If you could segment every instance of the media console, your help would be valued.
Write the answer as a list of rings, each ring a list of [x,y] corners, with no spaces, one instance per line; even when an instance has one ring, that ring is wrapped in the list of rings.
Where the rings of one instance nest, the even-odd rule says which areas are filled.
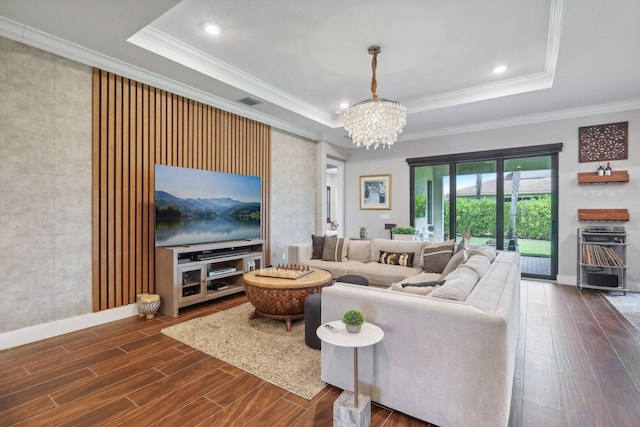
[[[161,296],[161,304],[159,311],[173,317],[177,317],[180,308],[244,291],[242,277],[245,272],[264,267],[264,240],[251,240],[169,247],[156,247],[156,292]]]

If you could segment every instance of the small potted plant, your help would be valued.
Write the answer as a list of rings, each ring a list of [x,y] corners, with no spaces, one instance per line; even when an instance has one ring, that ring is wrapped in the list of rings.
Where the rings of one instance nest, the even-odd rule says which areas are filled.
[[[412,242],[415,232],[415,228],[411,226],[396,226],[392,228],[393,240],[411,240]]]
[[[363,313],[360,310],[350,309],[344,313],[342,320],[344,324],[345,323],[347,331],[351,333],[357,333],[360,331],[361,327],[365,320]]]

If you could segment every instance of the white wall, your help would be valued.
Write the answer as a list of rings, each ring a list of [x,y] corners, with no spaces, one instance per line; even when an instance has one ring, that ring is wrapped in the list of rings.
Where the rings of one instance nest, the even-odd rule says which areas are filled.
[[[637,195],[640,188],[640,152],[636,149],[640,143],[640,110],[624,112],[526,125],[455,135],[432,138],[420,141],[398,143],[389,150],[375,150],[353,149],[346,168],[345,182],[346,206],[345,236],[357,236],[361,226],[367,227],[370,237],[388,237],[388,232],[384,228],[384,223],[409,224],[409,167],[406,162],[408,158],[556,143],[562,142],[564,147],[559,156],[559,263],[558,282],[565,284],[575,284],[576,268],[576,229],[586,224],[577,221],[577,208],[628,208],[631,221],[618,224],[626,226],[629,235],[628,260],[640,259],[640,228],[637,223],[640,216],[640,202]],[[623,121],[629,121],[628,160],[612,161],[613,169],[627,169],[630,175],[630,183],[587,186],[577,184],[577,172],[594,171],[598,162],[578,163],[578,127]],[[388,211],[360,211],[358,198],[359,175],[392,174],[392,209]],[[640,292],[640,271],[632,266],[628,271],[628,287]],[[389,214],[389,218],[381,217]],[[597,198],[598,190],[601,197]]]

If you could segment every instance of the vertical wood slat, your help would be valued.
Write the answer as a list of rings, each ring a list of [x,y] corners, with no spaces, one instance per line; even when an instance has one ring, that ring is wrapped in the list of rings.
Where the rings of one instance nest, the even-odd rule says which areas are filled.
[[[100,220],[101,218],[99,209],[101,192],[100,181],[101,183],[100,166],[99,161],[101,157],[101,102],[101,75],[98,69],[93,69],[92,106],[92,157],[93,161],[92,166],[92,266],[92,281],[93,311],[97,311],[101,308],[99,299],[101,282],[100,268],[101,264],[100,256],[101,252],[101,234]]]
[[[130,169],[128,166],[130,163],[130,146],[129,142],[130,122],[130,85],[128,79],[124,79],[123,82],[122,112],[123,116],[122,121],[122,145],[122,165],[123,163],[122,171],[123,175],[122,182],[123,193],[122,210],[122,242],[123,242],[121,263],[122,263],[123,290],[122,295],[123,301],[130,301],[135,292],[131,289],[130,274],[130,228],[129,224],[130,214],[130,197],[129,193],[130,183]]]
[[[123,168],[122,155],[123,150],[122,139],[122,77],[115,75],[115,98],[114,102],[115,118],[114,126],[115,138],[115,152],[114,165],[115,169],[114,184],[114,190],[115,200],[114,213],[115,225],[114,229],[115,249],[115,256],[117,260],[122,260],[122,254],[123,237],[122,228],[122,199],[123,195],[122,186],[122,172]],[[114,292],[114,305],[118,306],[122,305],[123,297],[122,266],[123,262],[115,262]]]
[[[154,164],[162,164],[260,176],[262,181],[262,236],[265,241],[265,261],[270,263],[269,232],[269,214],[271,130],[269,126],[94,68],[93,78],[92,135],[93,172],[92,265],[93,310],[98,311],[134,303],[138,292],[155,292],[154,205]]]

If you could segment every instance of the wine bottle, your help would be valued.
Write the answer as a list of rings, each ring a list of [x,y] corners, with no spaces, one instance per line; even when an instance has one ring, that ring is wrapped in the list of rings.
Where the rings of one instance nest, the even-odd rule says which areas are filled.
[[[605,173],[605,171],[602,165],[602,163],[600,163],[598,168],[597,171],[598,176],[603,176]]]
[[[610,162],[607,162],[607,165],[605,169],[604,174],[608,176],[612,174],[612,170],[610,166]]]

